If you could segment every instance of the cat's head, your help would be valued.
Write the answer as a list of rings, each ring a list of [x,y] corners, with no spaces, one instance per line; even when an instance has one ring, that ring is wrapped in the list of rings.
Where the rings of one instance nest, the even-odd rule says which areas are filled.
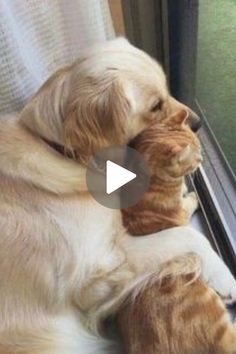
[[[140,152],[145,158],[149,166],[151,175],[155,175],[161,179],[168,180],[184,176],[194,171],[198,167],[202,160],[201,149],[200,143],[197,135],[192,132],[187,123],[188,119],[188,113],[184,110],[182,110],[177,113],[150,127],[137,136],[138,137],[132,141],[131,146]]]

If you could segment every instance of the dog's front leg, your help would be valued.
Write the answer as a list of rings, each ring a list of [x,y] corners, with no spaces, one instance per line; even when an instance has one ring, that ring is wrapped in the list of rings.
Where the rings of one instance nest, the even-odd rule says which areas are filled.
[[[149,236],[137,237],[126,236],[122,241],[122,245],[125,250],[129,263],[136,269],[137,274],[143,274],[157,271],[160,264],[170,260],[185,253],[194,252],[200,256],[202,264],[202,273],[203,279],[223,297],[231,301],[236,301],[236,282],[231,273],[227,267],[212,248],[207,239],[200,233],[190,227],[176,227]]]

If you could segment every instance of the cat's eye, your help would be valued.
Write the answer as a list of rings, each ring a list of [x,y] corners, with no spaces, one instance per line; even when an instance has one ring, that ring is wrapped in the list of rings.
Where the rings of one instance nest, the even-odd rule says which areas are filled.
[[[154,106],[153,105],[150,111],[152,112],[156,112],[162,109],[163,101],[162,100],[158,101]]]

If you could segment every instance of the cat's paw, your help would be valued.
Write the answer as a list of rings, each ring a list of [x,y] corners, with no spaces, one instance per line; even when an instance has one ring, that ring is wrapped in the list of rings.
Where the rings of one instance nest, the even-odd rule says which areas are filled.
[[[184,196],[183,202],[183,206],[186,211],[189,218],[191,218],[191,217],[194,213],[199,207],[199,204],[197,196],[195,192],[191,192],[187,194],[185,198]]]
[[[184,182],[182,186],[182,196],[185,197],[188,193],[188,188],[185,182]]]
[[[193,211],[196,211],[199,207],[199,203],[197,195],[195,192],[190,192],[189,194],[188,192],[187,198],[191,199],[190,200],[191,206]]]

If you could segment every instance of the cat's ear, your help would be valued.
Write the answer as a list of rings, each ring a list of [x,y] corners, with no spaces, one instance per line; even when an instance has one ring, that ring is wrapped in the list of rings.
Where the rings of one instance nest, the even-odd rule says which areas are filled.
[[[179,125],[181,126],[187,124],[187,123],[189,116],[189,112],[185,110],[181,110],[165,119],[165,122],[169,125]]]
[[[179,146],[179,145],[174,148],[172,152],[174,159],[178,161],[179,162],[181,162],[189,158],[191,154],[191,148],[189,144],[187,144],[183,146]]]

